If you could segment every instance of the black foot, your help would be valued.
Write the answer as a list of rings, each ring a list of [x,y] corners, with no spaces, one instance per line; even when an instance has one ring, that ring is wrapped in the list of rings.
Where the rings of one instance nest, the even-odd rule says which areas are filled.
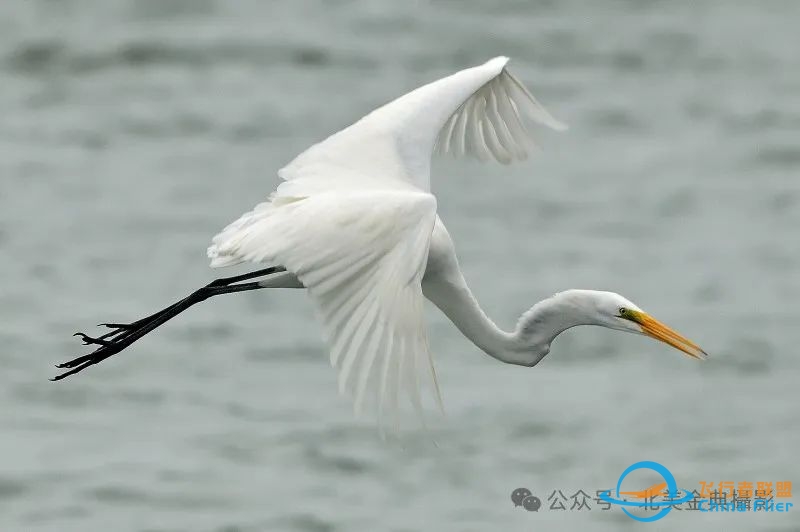
[[[285,271],[283,267],[271,267],[237,276],[218,279],[199,289],[180,301],[154,314],[128,324],[116,323],[99,324],[112,330],[96,338],[80,332],[74,334],[82,340],[84,345],[99,345],[93,352],[56,365],[56,367],[69,370],[50,380],[57,381],[79,372],[106,359],[123,350],[140,338],[195,304],[217,295],[265,288],[258,282],[241,283],[243,281]]]
[[[130,324],[102,324],[113,329],[113,330],[99,337],[92,337],[82,333],[74,333],[80,337],[84,345],[100,345],[95,351],[89,354],[81,356],[66,362],[56,365],[56,367],[71,370],[54,377],[51,381],[57,381],[83,370],[92,365],[96,364],[121,351],[130,345],[136,340],[160,324],[159,320],[162,316],[158,314]]]

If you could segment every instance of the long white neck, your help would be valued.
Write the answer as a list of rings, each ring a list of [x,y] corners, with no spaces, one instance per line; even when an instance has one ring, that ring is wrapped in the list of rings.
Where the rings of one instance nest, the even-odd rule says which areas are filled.
[[[466,337],[487,354],[506,363],[528,366],[533,366],[548,354],[551,341],[563,331],[574,326],[593,323],[590,317],[574,304],[572,298],[558,295],[540,302],[535,305],[521,316],[516,328],[512,333],[501,329],[485,314],[467,285],[462,275],[451,271],[449,276],[441,277],[437,276],[423,281],[423,289],[426,297],[434,303],[456,326]]]

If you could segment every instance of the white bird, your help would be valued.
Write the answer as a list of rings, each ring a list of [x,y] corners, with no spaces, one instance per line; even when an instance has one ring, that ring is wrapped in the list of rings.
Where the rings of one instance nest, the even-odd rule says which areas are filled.
[[[277,173],[284,180],[270,198],[226,227],[207,250],[213,268],[246,262],[263,263],[271,267],[248,274],[217,280],[158,313],[129,324],[106,324],[113,330],[95,339],[79,332],[85,343],[101,345],[95,352],[57,366],[70,369],[55,379],[76,373],[111,356],[193,304],[218,294],[266,288],[306,288],[325,330],[332,365],[337,369],[340,390],[352,393],[357,413],[369,407],[381,414],[395,415],[401,394],[421,413],[420,391],[427,383],[440,407],[441,401],[423,319],[423,296],[433,302],[477,347],[501,362],[530,367],[540,362],[559,333],[577,325],[595,325],[654,337],[699,360],[707,354],[695,344],[659,322],[623,296],[605,291],[567,290],[538,303],[522,314],[514,331],[503,331],[482,311],[461,273],[451,237],[437,214],[437,202],[430,190],[430,166],[432,153],[474,156],[506,163],[526,158],[530,142],[524,119],[560,130],[566,127],[550,115],[507,68],[508,58],[498,57],[479,66],[468,68],[419,88],[375,110],[352,125],[306,150]]]

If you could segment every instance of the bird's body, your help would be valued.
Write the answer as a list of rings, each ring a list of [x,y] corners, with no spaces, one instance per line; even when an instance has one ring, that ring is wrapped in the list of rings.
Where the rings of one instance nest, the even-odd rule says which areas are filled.
[[[436,200],[430,192],[430,160],[435,147],[440,151],[496,158],[503,162],[525,158],[529,140],[523,124],[522,113],[554,127],[561,127],[505,68],[507,58],[496,58],[478,67],[464,70],[419,88],[374,111],[352,125],[303,152],[278,173],[285,180],[270,199],[217,234],[209,251],[213,267],[248,261],[283,265],[309,291],[323,323],[331,352],[331,364],[338,369],[340,391],[350,390],[359,412],[365,404],[377,404],[379,412],[397,410],[397,395],[404,390],[416,409],[421,410],[420,384],[426,381],[440,398],[425,330],[422,311],[423,285],[427,296],[487,353],[509,355],[510,334],[502,346],[490,332],[499,332],[480,309],[460,273],[452,242],[436,212]],[[523,363],[525,359],[505,357]]]
[[[401,396],[406,396],[417,411],[423,410],[419,391],[427,383],[436,400],[441,403],[423,319],[423,298],[429,299],[480,349],[502,362],[532,367],[549,352],[552,340],[563,330],[578,325],[590,324],[654,336],[697,358],[704,354],[696,345],[657,322],[624,297],[609,292],[569,290],[538,303],[522,315],[514,331],[502,331],[482,311],[461,273],[452,240],[437,213],[437,202],[430,189],[430,165],[432,153],[467,155],[508,163],[526,158],[530,142],[523,118],[560,130],[565,127],[551,116],[507,69],[507,58],[500,57],[433,82],[396,99],[300,154],[277,174],[284,180],[270,198],[226,227],[213,240],[208,252],[213,268],[248,262],[269,264],[271,268],[249,275],[219,280],[166,310],[97,339],[84,336],[84,342],[102,345],[96,352],[64,364],[72,374],[111,355],[195,302],[220,293],[272,287],[306,288],[325,329],[332,365],[338,369],[340,389],[351,391],[358,411],[368,406],[380,413],[397,411]],[[255,283],[238,283],[266,272],[271,275]]]
[[[547,354],[554,336],[570,326],[599,322],[570,302],[592,304],[594,298],[607,299],[611,309],[639,309],[622,297],[604,292],[576,292],[554,296],[524,314],[513,332],[502,331],[482,311],[461,273],[451,237],[436,212],[436,200],[430,192],[430,162],[433,151],[492,158],[504,163],[526,158],[529,139],[522,116],[557,129],[564,129],[506,69],[507,59],[502,57],[423,86],[378,109],[296,157],[279,175],[285,180],[270,199],[217,234],[208,252],[214,267],[246,261],[280,264],[295,275],[288,284],[307,287],[324,324],[331,351],[331,362],[339,371],[340,389],[353,393],[358,411],[368,400],[377,401],[380,412],[388,399],[393,410],[397,390],[405,390],[415,407],[419,409],[419,384],[430,382],[438,400],[439,394],[422,318],[422,296],[430,300],[471,340],[486,353],[506,363],[533,366]]]

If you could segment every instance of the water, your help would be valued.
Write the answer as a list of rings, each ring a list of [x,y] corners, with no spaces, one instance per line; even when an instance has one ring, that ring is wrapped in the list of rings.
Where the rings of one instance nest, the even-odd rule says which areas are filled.
[[[797,2],[710,2],[352,1],[241,2],[170,0],[84,2],[12,1],[0,5],[0,278],[0,395],[0,531],[117,531],[590,530],[800,530],[796,513],[707,514],[677,510],[654,524],[640,525],[616,510],[528,512],[511,504],[511,490],[525,486],[540,496],[611,488],[627,465],[645,459],[661,461],[689,489],[704,481],[800,481],[798,416],[800,256],[800,146],[800,40]],[[695,363],[647,339],[583,327],[562,335],[545,361],[533,370],[501,365],[473,348],[435,309],[430,312],[430,332],[449,418],[434,449],[422,435],[400,444],[382,443],[371,424],[353,419],[350,402],[339,397],[308,301],[299,291],[241,294],[200,305],[123,354],[64,383],[48,383],[53,364],[82,352],[72,333],[103,321],[126,321],[150,313],[214,278],[203,255],[211,235],[274,188],[277,170],[303,148],[416,85],[501,54],[513,57],[512,67],[554,115],[572,125],[566,134],[539,132],[542,149],[533,161],[512,168],[448,161],[436,162],[434,184],[443,218],[455,239],[466,275],[488,313],[507,329],[532,302],[569,287],[617,290],[697,341],[713,355],[709,363]]]

